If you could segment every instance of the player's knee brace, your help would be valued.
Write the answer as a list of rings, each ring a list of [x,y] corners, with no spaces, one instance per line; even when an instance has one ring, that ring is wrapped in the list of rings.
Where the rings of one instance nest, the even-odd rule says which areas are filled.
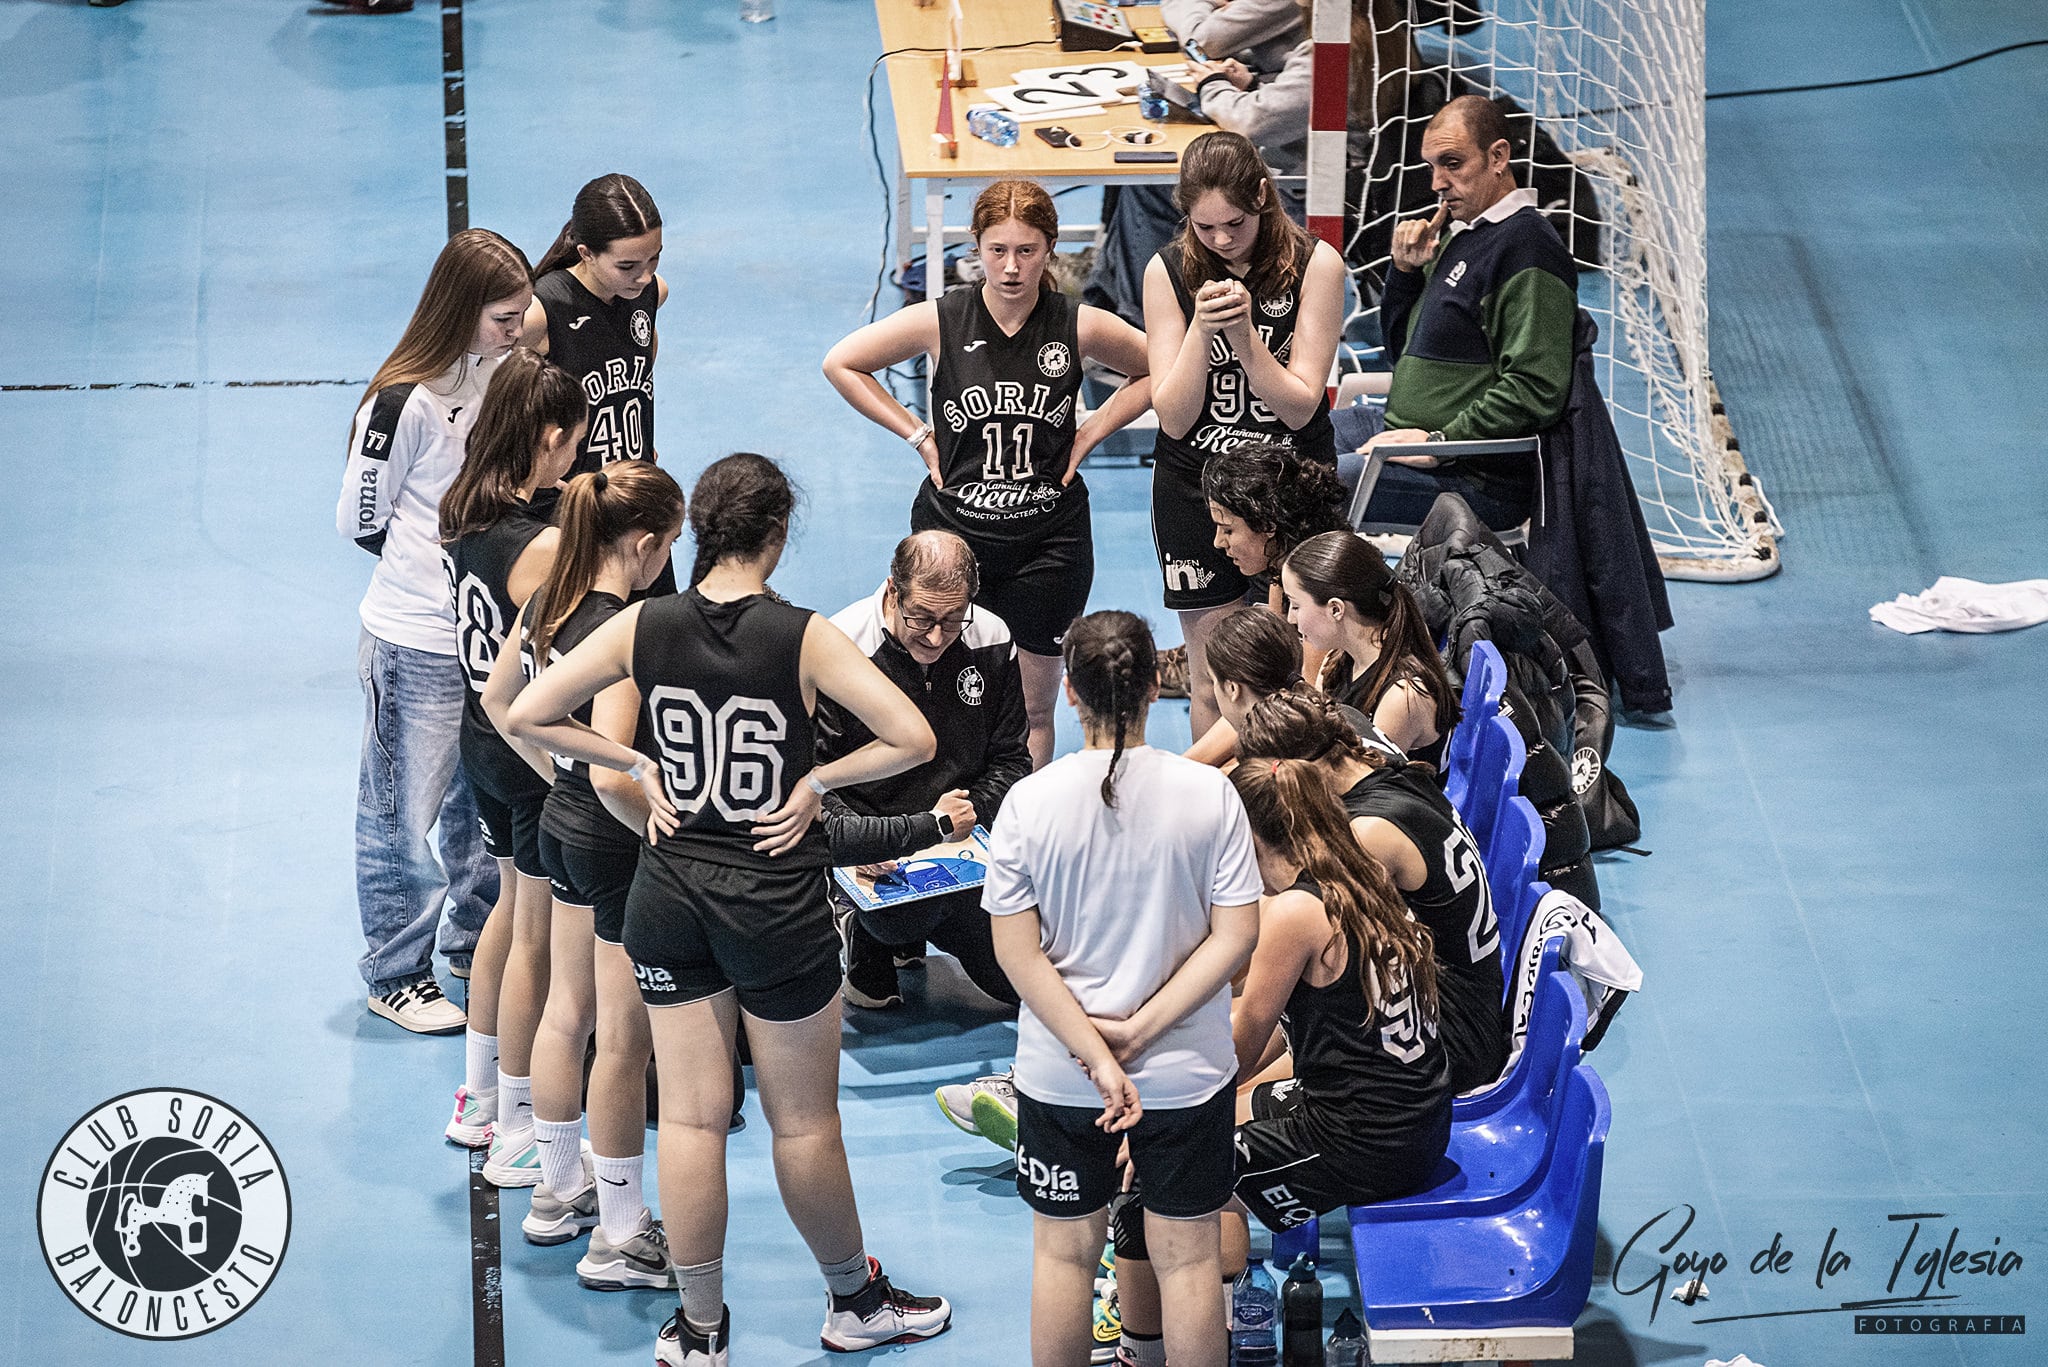
[[[1112,1200],[1110,1208],[1110,1229],[1112,1241],[1119,1262],[1130,1260],[1149,1261],[1145,1238],[1144,1212],[1134,1193],[1121,1193]]]

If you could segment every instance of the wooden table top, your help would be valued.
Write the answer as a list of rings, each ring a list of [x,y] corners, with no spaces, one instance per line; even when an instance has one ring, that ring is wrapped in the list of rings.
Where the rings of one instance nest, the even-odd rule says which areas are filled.
[[[1105,61],[1133,61],[1148,65],[1179,65],[1187,59],[1179,53],[1149,54],[1130,49],[1108,52],[1070,52],[1059,48],[1052,0],[962,0],[962,44],[968,84],[953,91],[958,158],[942,157],[932,139],[938,110],[941,55],[907,54],[887,59],[890,95],[895,112],[901,164],[908,178],[991,179],[1018,176],[1044,181],[1071,180],[1094,182],[1144,178],[1177,178],[1178,163],[1119,163],[1112,159],[1116,150],[1183,151],[1191,140],[1214,127],[1175,109],[1168,123],[1153,125],[1141,120],[1135,103],[1108,106],[1103,114],[1025,123],[1017,145],[1004,149],[972,135],[965,124],[967,107],[985,101],[982,90],[1012,84],[1013,73],[1022,70]],[[950,11],[948,0],[875,0],[884,48],[945,48]],[[1032,131],[1049,123],[1060,123],[1092,145],[1111,129],[1157,128],[1164,137],[1144,148],[1126,149],[1124,143],[1081,149],[1050,147]],[[1123,10],[1136,28],[1161,26],[1156,5]]]

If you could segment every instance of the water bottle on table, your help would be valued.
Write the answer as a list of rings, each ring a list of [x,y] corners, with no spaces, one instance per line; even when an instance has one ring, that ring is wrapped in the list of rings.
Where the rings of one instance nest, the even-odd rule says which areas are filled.
[[[1000,147],[1012,147],[1019,141],[1020,126],[1014,118],[993,105],[978,105],[968,111],[967,120],[970,131],[983,140]]]
[[[1339,1314],[1326,1348],[1325,1367],[1369,1367],[1371,1360],[1364,1327],[1356,1313],[1348,1307]]]
[[[1262,1260],[1253,1259],[1234,1284],[1231,1301],[1230,1367],[1277,1367],[1279,1359],[1276,1333],[1279,1306],[1277,1288]]]

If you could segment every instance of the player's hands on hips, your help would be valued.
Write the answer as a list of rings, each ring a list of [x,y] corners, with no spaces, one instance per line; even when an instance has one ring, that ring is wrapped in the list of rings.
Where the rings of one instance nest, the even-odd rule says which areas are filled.
[[[823,797],[806,782],[798,782],[793,793],[781,807],[764,821],[753,826],[752,833],[761,838],[752,846],[754,850],[774,857],[795,848],[821,808]]]
[[[943,482],[940,471],[940,458],[935,435],[926,437],[919,445],[917,449],[919,455],[927,467],[929,475],[935,489],[943,489]]]
[[[643,757],[628,773],[648,800],[650,811],[645,834],[650,845],[657,845],[661,836],[672,834],[679,828],[680,820],[677,810],[669,799],[659,767],[654,761]]]
[[[1442,230],[1448,221],[1448,203],[1440,203],[1435,214],[1429,219],[1412,219],[1397,224],[1392,239],[1391,254],[1396,269],[1410,272],[1424,268],[1434,256]]]

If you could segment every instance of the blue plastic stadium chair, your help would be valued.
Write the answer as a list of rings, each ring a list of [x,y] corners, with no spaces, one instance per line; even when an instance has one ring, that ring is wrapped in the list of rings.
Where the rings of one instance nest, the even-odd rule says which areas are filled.
[[[1283,1273],[1299,1255],[1304,1254],[1321,1262],[1319,1219],[1312,1218],[1305,1223],[1291,1230],[1273,1233],[1271,1264],[1277,1271]]]
[[[1454,804],[1473,836],[1483,859],[1490,847],[1504,806],[1519,790],[1519,783],[1527,754],[1521,736],[1511,720],[1497,715],[1484,723],[1477,738],[1477,748],[1463,805]]]
[[[1370,1206],[1353,1212],[1353,1241],[1361,1299],[1368,1325],[1375,1330],[1570,1327],[1586,1306],[1591,1284],[1602,1166],[1611,1108],[1604,1087],[1591,1068],[1581,1063],[1568,1075],[1557,1137],[1537,1185],[1521,1201],[1481,1214],[1411,1213],[1408,1218],[1359,1218]]]
[[[1551,1161],[1553,1146],[1561,1130],[1566,1078],[1579,1062],[1586,1018],[1582,994],[1568,975],[1553,971],[1539,981],[1527,1044],[1509,1078],[1489,1092],[1488,1110],[1460,1114],[1456,1108],[1449,1145],[1430,1189],[1405,1197],[1350,1209],[1353,1226],[1411,1219],[1424,1214],[1471,1216],[1507,1209],[1529,1199]]]
[[[1528,799],[1511,793],[1504,797],[1503,809],[1485,853],[1484,861],[1494,910],[1499,923],[1501,951],[1507,961],[1517,954],[1534,903],[1527,900],[1529,889],[1537,880],[1546,837],[1541,819]]]
[[[1504,1075],[1491,1086],[1453,1099],[1453,1126],[1480,1121],[1517,1101],[1518,1094],[1533,1088],[1547,1092],[1577,1061],[1576,1055],[1585,1027],[1583,995],[1561,967],[1563,937],[1558,935],[1545,944],[1538,968],[1525,1047]],[[1578,1005],[1574,1013],[1569,1001],[1545,990],[1544,984],[1561,975]],[[1560,1063],[1544,1054],[1550,1042],[1568,1045],[1574,1053]],[[1504,962],[1512,989],[1514,954],[1508,954]],[[1552,1077],[1528,1076],[1531,1068],[1551,1068]]]
[[[1493,643],[1482,640],[1475,643],[1469,653],[1461,702],[1461,717],[1445,749],[1445,790],[1453,806],[1463,811],[1477,749],[1478,736],[1485,723],[1497,715],[1508,676],[1504,660]]]

